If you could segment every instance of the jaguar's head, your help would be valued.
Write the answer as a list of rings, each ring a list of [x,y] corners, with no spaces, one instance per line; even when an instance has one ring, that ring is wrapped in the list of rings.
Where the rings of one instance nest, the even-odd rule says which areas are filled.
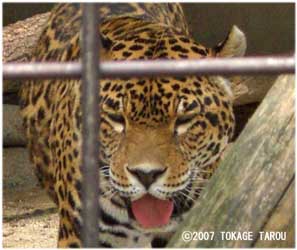
[[[101,157],[108,166],[108,170],[104,169],[108,176],[108,182],[112,189],[127,200],[130,208],[131,216],[144,228],[153,228],[169,225],[171,219],[177,218],[190,209],[199,196],[201,190],[211,175],[222,152],[232,137],[234,126],[234,117],[232,107],[232,91],[229,81],[222,77],[189,76],[185,77],[165,77],[139,78],[104,80],[101,85],[102,94],[101,113]],[[221,56],[240,56],[244,54],[246,46],[245,36],[238,28],[233,27],[226,40],[214,49],[207,49],[187,38],[182,36],[163,36],[161,41],[163,49],[155,52],[154,59],[161,58],[165,55],[169,58],[197,58]],[[121,59],[120,55],[132,53],[131,46],[121,46],[114,44],[110,51],[113,56]],[[133,59],[139,59],[141,55],[148,54],[148,45],[136,43],[139,49]]]

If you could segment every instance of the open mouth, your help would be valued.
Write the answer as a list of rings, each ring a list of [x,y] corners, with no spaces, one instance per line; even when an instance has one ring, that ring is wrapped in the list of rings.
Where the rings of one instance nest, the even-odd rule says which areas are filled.
[[[134,201],[130,202],[129,211],[130,216],[136,220],[142,227],[147,229],[150,228],[154,228],[164,226],[168,224],[173,213],[174,208],[173,201],[169,200],[162,200],[155,197],[149,194],[147,194],[140,198]]]

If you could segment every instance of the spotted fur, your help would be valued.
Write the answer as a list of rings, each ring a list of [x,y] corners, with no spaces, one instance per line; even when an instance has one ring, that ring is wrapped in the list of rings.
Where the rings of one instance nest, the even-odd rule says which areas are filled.
[[[120,79],[104,79],[100,80],[101,92],[101,120],[100,135],[101,149],[98,164],[101,182],[100,191],[101,216],[98,220],[100,232],[98,241],[101,247],[163,247],[196,201],[215,168],[222,152],[232,137],[234,126],[234,119],[229,81],[221,77],[194,76],[178,77],[155,77]],[[81,151],[81,123],[80,80],[63,80],[43,80],[25,82],[21,90],[21,108],[27,135],[31,158],[35,166],[37,177],[58,206],[60,219],[58,247],[81,247],[81,175],[80,171]],[[209,57],[243,55],[245,48],[245,37],[238,28],[234,27],[224,42],[213,48],[206,48],[194,41],[190,35],[181,6],[177,4],[120,4],[101,4],[100,13],[101,24],[100,35],[102,46],[101,58],[105,60],[164,59],[201,59]],[[80,61],[81,10],[79,4],[58,4],[54,9],[37,45],[34,61]],[[130,203],[148,192],[160,199],[170,199],[174,201],[174,212],[168,225],[153,229],[143,229],[132,216]]]

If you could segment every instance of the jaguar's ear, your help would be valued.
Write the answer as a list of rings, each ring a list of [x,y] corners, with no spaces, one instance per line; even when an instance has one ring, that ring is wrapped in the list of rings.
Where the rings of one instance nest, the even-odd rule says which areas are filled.
[[[234,25],[230,31],[228,35],[225,40],[213,48],[216,55],[216,56],[221,57],[237,57],[244,56],[246,49],[247,45],[246,38],[244,34],[238,27]]]
[[[226,39],[215,47],[213,49],[217,57],[240,57],[245,55],[247,45],[246,38],[244,34],[237,26],[233,26],[228,35]],[[212,77],[212,81],[213,81],[222,88],[233,101],[242,95],[248,93],[248,87],[246,86],[242,77]]]
[[[109,38],[105,36],[101,33],[100,34],[100,39],[101,43],[100,52],[100,56],[101,60],[109,60],[111,58],[110,54],[110,50],[113,44],[113,43]]]

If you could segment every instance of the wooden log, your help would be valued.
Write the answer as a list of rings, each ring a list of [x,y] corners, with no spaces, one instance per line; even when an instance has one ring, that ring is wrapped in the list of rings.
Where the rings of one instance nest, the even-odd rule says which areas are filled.
[[[292,248],[295,244],[295,211],[294,206],[295,208],[295,194],[294,196],[295,179],[290,185],[284,196],[279,203],[276,208],[270,219],[264,227],[262,231],[267,233],[274,232],[284,232],[286,236],[286,240],[264,240],[264,237],[258,238],[254,246],[254,247],[259,248],[272,248],[276,246],[280,248]]]
[[[46,13],[40,14],[34,16],[7,26],[3,28],[3,62],[9,62],[14,61],[21,62],[28,61],[32,54],[32,52],[41,33],[47,20],[48,20],[50,13]]]
[[[243,131],[226,156],[202,193],[199,203],[195,206],[180,227],[168,245],[170,247],[212,248],[225,247],[253,247],[258,238],[259,233],[274,214],[275,210],[294,178],[294,161],[295,157],[294,146],[295,125],[294,104],[294,75],[285,75],[279,77]],[[214,232],[214,239],[202,241],[182,241],[182,235],[183,231],[202,232]],[[252,240],[227,240],[222,238],[222,232],[252,232]],[[283,213],[283,217],[289,216]],[[274,247],[278,247],[277,243]]]
[[[31,56],[34,49],[36,45],[38,39],[49,17],[50,13],[39,14],[34,16],[7,26],[3,28],[3,62],[23,62],[30,61]],[[18,91],[21,81],[11,81],[5,80],[3,86],[3,93],[14,93]]]
[[[3,108],[3,144],[5,147],[18,146],[24,146],[26,145],[26,141],[23,127],[22,126],[22,121],[19,108],[17,105],[4,105]]]
[[[267,75],[263,75],[265,76],[238,76],[231,78],[231,80],[236,81],[240,81],[243,85],[247,87],[247,91],[234,100],[234,106],[239,106],[247,104],[254,103],[262,101],[265,96],[271,87],[272,87],[276,80],[278,76],[277,75],[273,75],[269,76]]]

